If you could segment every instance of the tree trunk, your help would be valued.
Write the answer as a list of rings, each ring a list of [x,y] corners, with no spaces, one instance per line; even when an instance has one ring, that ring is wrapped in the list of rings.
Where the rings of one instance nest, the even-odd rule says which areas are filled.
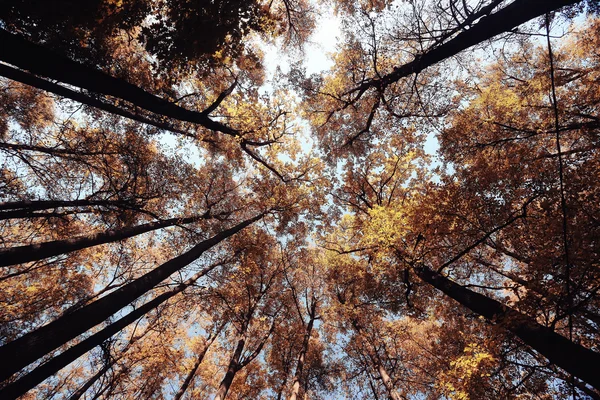
[[[117,357],[112,357],[109,363],[105,365],[95,374],[90,378],[75,392],[69,397],[69,400],[79,400],[87,391],[91,387],[109,370],[114,366],[116,362],[123,358],[125,354],[133,344],[145,336],[151,330],[147,328],[144,333],[138,336],[131,339],[126,346],[122,349]]]
[[[204,252],[253,223],[263,218],[264,214],[259,214],[198,244],[185,253],[169,261],[104,297],[93,302],[42,327],[0,347],[0,360],[12,360],[11,363],[1,363],[0,368],[0,381],[7,379],[14,373],[100,323],[139,297],[151,290],[159,283],[174,273],[200,257]]]
[[[232,135],[239,136],[239,132],[209,118],[207,113],[188,110],[173,103],[152,94],[128,82],[111,76],[103,72],[79,63],[16,35],[0,28],[0,40],[2,47],[0,54],[0,60],[31,73],[84,89],[91,92],[119,98],[158,115],[163,115],[178,120],[200,124],[208,129]],[[98,104],[89,104],[95,107]],[[82,101],[79,97],[76,101]],[[43,63],[38,62],[43,59]]]
[[[472,311],[483,316],[492,322],[500,324],[518,337],[525,343],[544,356],[551,362],[571,374],[579,378],[593,387],[600,390],[600,354],[574,343],[563,336],[540,324],[528,316],[486,296],[463,287],[440,274],[426,267],[414,267],[415,273],[424,281],[430,284]]]
[[[422,71],[469,48],[510,30],[530,20],[568,5],[575,4],[582,0],[515,0],[507,6],[488,16],[482,18],[476,23],[446,42],[416,57],[413,61],[395,68],[394,71],[380,78],[369,80],[356,88],[357,93],[363,92],[371,87],[379,87],[388,85],[403,78]]]
[[[204,357],[210,346],[214,341],[218,335],[218,332],[213,337],[206,342],[202,349],[198,354],[194,366],[192,367],[178,391],[172,400],[180,400],[185,393],[192,381],[195,375],[197,370],[202,362]]]
[[[141,205],[135,204],[135,199],[129,200],[81,199],[76,200],[30,200],[16,201],[0,202],[0,220],[26,218],[55,217],[60,217],[80,213],[91,213],[94,206],[103,207],[108,209],[112,208],[126,210],[142,211]],[[36,211],[47,210],[55,210],[59,208],[74,208],[71,210],[59,212],[54,211],[41,213],[36,213]]]
[[[91,378],[87,380],[85,384],[83,385],[75,392],[69,397],[69,400],[79,400],[87,391],[91,387],[114,365],[117,359],[113,359],[109,364],[104,366],[95,374]],[[7,392],[7,398],[10,398],[11,394]],[[21,395],[22,394],[18,394],[17,397]]]
[[[177,128],[168,123],[152,120],[137,113],[130,112],[112,104],[89,96],[81,92],[78,92],[52,82],[37,77],[31,74],[11,67],[7,65],[0,64],[0,75],[5,77],[25,84],[81,103],[117,115],[175,133],[179,133],[196,139],[196,136],[190,133]]]
[[[90,206],[112,206],[129,209],[132,205],[123,200],[101,200],[79,199],[77,200],[30,200],[16,201],[0,202],[0,211],[15,210],[20,210],[35,211],[59,208]]]
[[[94,200],[83,199],[79,200],[53,200],[23,201],[0,202],[0,220],[27,218],[54,217],[60,217],[80,213],[91,213],[93,206],[107,207],[113,207],[118,209],[133,210],[137,210],[141,209],[132,202],[121,200]],[[59,212],[54,211],[41,213],[36,213],[36,211],[57,209],[58,208],[75,208],[71,210]],[[81,209],[78,207],[87,207]]]
[[[19,397],[49,377],[56,374],[63,368],[71,363],[81,356],[95,347],[100,345],[115,334],[177,294],[181,292],[212,270],[216,266],[211,266],[199,272],[189,279],[172,290],[164,293],[111,324],[55,357],[44,363],[32,371],[11,384],[0,390],[0,399],[11,399]]]
[[[13,210],[4,212],[0,212],[0,220],[15,219],[22,219],[26,218],[30,219],[37,218],[63,218],[70,215],[83,214],[90,214],[94,212],[94,210],[90,208],[81,208],[77,209],[59,212],[34,212],[26,210]]]
[[[316,313],[316,302],[313,302],[310,309],[309,318],[310,318],[305,331],[303,339],[302,348],[298,358],[298,360],[294,378],[291,395],[289,400],[296,400],[298,397],[301,384],[303,370],[305,359],[308,349],[310,338],[312,331],[315,319]]]
[[[401,400],[401,399],[398,393],[395,389],[393,385],[392,381],[387,371],[381,362],[376,361],[378,371],[380,375],[388,393],[389,398],[393,400]]]
[[[369,339],[363,337],[364,347],[375,368],[379,374],[383,382],[387,392],[390,399],[395,400],[401,400],[399,394],[395,389],[392,381],[389,374],[382,363],[378,354],[375,347],[367,340]],[[363,331],[361,326],[356,319],[352,319],[352,324],[357,333],[361,336]]]
[[[234,378],[236,374],[240,369],[240,360],[245,344],[245,338],[242,334],[242,336],[238,341],[237,346],[231,359],[225,376],[221,382],[218,390],[213,400],[224,400],[229,390]]]
[[[120,229],[110,230],[85,236],[77,237],[70,239],[58,240],[22,246],[0,249],[0,266],[8,266],[27,262],[36,261],[55,256],[69,253],[75,251],[99,245],[115,242],[155,230],[181,224],[186,224],[194,222],[205,217],[204,215],[185,218],[173,218]]]
[[[58,157],[73,159],[75,155],[78,157],[116,154],[116,152],[90,151],[71,149],[47,147],[41,146],[22,144],[14,143],[0,142],[0,149],[13,150],[18,152],[27,151],[42,153]]]

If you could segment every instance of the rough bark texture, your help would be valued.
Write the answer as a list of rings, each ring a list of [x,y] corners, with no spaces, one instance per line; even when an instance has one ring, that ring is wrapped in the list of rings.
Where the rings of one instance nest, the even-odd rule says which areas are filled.
[[[200,243],[185,253],[165,263],[112,293],[54,321],[5,345],[0,348],[0,359],[13,361],[9,363],[3,363],[0,367],[0,381],[7,379],[14,373],[100,323],[139,297],[152,289],[159,283],[174,273],[197,259],[207,250],[258,220],[262,218],[264,214],[260,214],[218,234]]]
[[[472,311],[483,316],[489,320],[503,326],[518,337],[525,343],[544,356],[552,363],[579,378],[600,391],[600,354],[576,344],[547,327],[541,325],[531,318],[493,299],[463,287],[440,274],[426,267],[418,267],[414,270],[422,280],[430,284]]]

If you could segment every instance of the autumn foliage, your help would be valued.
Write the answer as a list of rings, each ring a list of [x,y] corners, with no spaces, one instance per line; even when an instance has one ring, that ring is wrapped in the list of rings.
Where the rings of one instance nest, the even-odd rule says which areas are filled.
[[[6,0],[0,3],[0,398],[47,399],[429,399],[600,399],[600,26],[598,1],[553,0],[287,1],[96,0],[91,2]],[[307,51],[325,10],[342,22],[330,69],[308,74]],[[275,50],[290,63],[274,70],[264,55]]]

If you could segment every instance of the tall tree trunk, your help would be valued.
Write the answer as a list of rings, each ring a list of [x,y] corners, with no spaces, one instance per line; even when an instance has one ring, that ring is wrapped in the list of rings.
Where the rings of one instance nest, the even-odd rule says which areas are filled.
[[[385,86],[398,81],[403,78],[422,71],[431,66],[460,53],[460,52],[510,30],[530,20],[568,5],[579,3],[582,0],[516,0],[503,8],[488,16],[483,17],[476,23],[446,42],[418,56],[412,61],[395,68],[393,72],[376,79],[369,80],[356,88],[357,92],[362,93],[369,88]]]
[[[237,136],[239,132],[210,119],[206,113],[187,110],[159,97],[155,96],[132,84],[76,62],[6,31],[0,28],[0,40],[3,44],[0,60],[28,71],[96,93],[117,97],[154,113],[183,121],[198,123],[209,129]],[[397,81],[402,78],[421,71],[468,48],[509,30],[532,19],[565,6],[579,2],[581,0],[517,0],[502,9],[482,19],[447,42],[419,56],[411,62],[395,68],[393,72],[378,79],[369,80],[355,90],[360,93],[371,87],[380,87]],[[42,58],[45,63],[39,63]]]
[[[196,138],[195,135],[177,128],[168,123],[156,121],[145,117],[136,112],[136,113],[128,111],[108,102],[97,99],[81,92],[78,92],[52,82],[36,77],[36,76],[9,66],[0,64],[0,75],[15,81],[58,95],[107,112],[162,129],[194,138]]]
[[[20,210],[35,211],[59,208],[90,206],[112,206],[129,209],[132,205],[123,200],[105,200],[97,199],[99,200],[87,199],[80,199],[76,200],[28,200],[16,201],[0,202],[0,211],[15,210]]]
[[[454,282],[437,272],[423,266],[413,268],[416,274],[424,281],[430,284],[472,311],[483,316],[492,322],[500,324],[518,337],[525,343],[538,352],[546,357],[549,361],[597,389],[600,390],[600,354],[586,348],[571,341],[547,327],[540,324],[530,317],[482,294],[470,290]]]
[[[185,218],[173,218],[120,229],[109,230],[99,233],[67,239],[33,244],[22,246],[0,249],[0,266],[6,266],[41,260],[47,258],[91,247],[118,241],[152,231],[181,224],[188,224],[199,220],[206,217],[205,215]]]
[[[217,234],[211,238],[201,242],[185,253],[169,261],[104,297],[93,302],[42,327],[0,347],[0,360],[12,360],[11,363],[1,363],[0,368],[0,381],[7,379],[14,373],[100,323],[155,287],[159,283],[177,271],[199,258],[204,252],[255,222],[263,218],[264,212]]]
[[[297,365],[294,377],[291,394],[289,400],[296,400],[298,397],[301,384],[303,368],[304,367],[305,359],[308,349],[310,338],[312,331],[316,315],[316,302],[313,302],[309,314],[309,321],[305,330],[303,340],[301,351],[298,358]]]
[[[58,157],[62,157],[72,159],[76,156],[78,157],[89,156],[103,155],[116,154],[116,152],[90,151],[71,149],[49,147],[14,143],[0,142],[0,149],[13,150],[19,152],[27,151],[36,152],[52,155]]]
[[[245,331],[238,341],[236,348],[230,360],[227,371],[224,378],[221,382],[217,392],[213,400],[224,400],[229,390],[235,376],[240,369],[240,360],[245,344]]]
[[[364,347],[375,368],[379,374],[382,381],[390,399],[395,400],[401,400],[399,395],[394,386],[390,376],[385,367],[381,361],[376,349],[373,344],[368,341],[368,339],[363,337]],[[363,331],[361,326],[356,319],[352,319],[352,324],[354,328],[359,335],[363,335]]]
[[[58,212],[34,212],[26,210],[13,210],[4,212],[0,211],[0,220],[15,219],[21,219],[26,218],[30,219],[37,218],[63,218],[70,215],[83,214],[90,214],[94,212],[94,210],[90,208],[79,208],[77,209],[69,210]]]
[[[185,393],[189,387],[195,375],[197,370],[202,362],[205,355],[211,345],[219,334],[216,331],[215,335],[209,338],[201,350],[198,354],[195,362],[178,391],[174,396],[173,400],[180,400]]]
[[[111,362],[104,366],[91,377],[75,392],[70,396],[68,400],[79,400],[87,391],[90,388],[116,363],[117,359],[113,359]],[[11,394],[7,393],[7,398],[10,398]],[[20,393],[17,397],[21,395]]]
[[[16,381],[8,385],[0,391],[0,399],[11,399],[19,397],[49,377],[56,374],[63,368],[71,363],[81,356],[95,347],[100,345],[115,334],[160,305],[193,284],[201,277],[205,275],[217,266],[213,265],[202,270],[174,289],[168,292],[163,293],[152,300],[111,324],[55,357],[44,363]]]
[[[143,334],[132,338],[128,343],[120,352],[118,356],[111,358],[110,362],[105,365],[95,374],[91,377],[76,391],[69,397],[69,400],[79,400],[87,391],[91,387],[108,371],[114,366],[116,362],[123,358],[125,354],[133,344],[142,338],[148,333],[150,332],[150,329],[146,329]]]
[[[132,202],[120,200],[96,200],[82,199],[80,200],[49,200],[27,201],[0,202],[0,220],[28,218],[50,217],[54,216],[58,217],[80,213],[90,213],[93,206],[110,207],[129,210],[137,210],[141,209]],[[40,213],[36,213],[36,211],[57,209],[58,208],[73,208],[72,210],[57,212],[56,211]],[[78,207],[87,207],[80,209]]]
[[[401,400],[401,399],[398,393],[395,389],[392,381],[387,371],[381,362],[377,360],[376,361],[377,368],[384,385],[388,393],[389,398],[393,400]]]
[[[31,73],[84,89],[91,92],[119,98],[158,115],[162,115],[182,121],[197,123],[211,130],[217,131],[232,135],[239,136],[239,132],[209,118],[207,113],[188,110],[173,103],[152,94],[132,84],[121,79],[115,78],[103,72],[79,63],[0,28],[0,41],[2,45],[2,51],[0,51],[0,60]],[[89,104],[95,107],[98,104]],[[76,101],[82,101],[79,97]],[[38,62],[43,59],[43,63]]]

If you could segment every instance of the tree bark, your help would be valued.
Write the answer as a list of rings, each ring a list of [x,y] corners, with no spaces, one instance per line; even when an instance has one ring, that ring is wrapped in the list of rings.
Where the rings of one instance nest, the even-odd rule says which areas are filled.
[[[7,379],[14,373],[100,323],[139,297],[151,290],[159,283],[177,271],[199,258],[204,252],[262,218],[265,213],[261,213],[213,236],[206,240],[201,242],[185,253],[165,263],[106,296],[91,303],[21,337],[0,347],[0,360],[12,360],[11,363],[1,363],[0,368],[0,381]]]
[[[64,218],[70,215],[83,214],[90,214],[94,212],[94,210],[90,208],[80,208],[71,210],[59,212],[34,212],[26,210],[13,210],[5,212],[0,212],[0,220],[17,219],[21,219],[26,218],[30,219],[39,218]]]
[[[94,334],[33,370],[16,381],[8,385],[0,391],[0,398],[5,399],[14,399],[24,394],[49,377],[57,373],[63,368],[71,363],[81,356],[95,347],[100,345],[115,334],[123,329],[163,303],[184,290],[212,270],[216,266],[211,266],[199,272],[171,291],[163,293],[152,300]]]
[[[156,114],[166,116],[178,120],[200,124],[208,129],[239,137],[239,132],[209,118],[207,113],[188,110],[173,103],[152,94],[128,82],[111,76],[105,73],[67,58],[39,45],[33,43],[19,36],[0,28],[0,40],[2,47],[0,54],[0,60],[7,63],[37,75],[42,76],[84,89],[91,92],[116,97]],[[44,60],[43,64],[38,60]],[[95,107],[98,105],[90,104]]]
[[[389,398],[393,400],[401,400],[399,395],[394,386],[390,376],[385,367],[381,361],[379,356],[374,345],[368,341],[368,339],[363,337],[364,347],[375,368],[379,374],[386,389]],[[359,335],[363,335],[363,331],[361,326],[356,319],[352,319],[352,324],[354,328]]]
[[[81,92],[78,92],[52,82],[42,79],[23,71],[11,67],[7,65],[0,64],[0,75],[5,77],[28,85],[78,102],[107,112],[162,129],[194,138],[197,136],[166,123],[153,120],[133,112],[130,112],[112,104],[89,96]]]
[[[472,311],[485,317],[490,321],[503,326],[540,354],[544,355],[549,361],[597,389],[600,390],[600,354],[588,349],[569,340],[551,329],[540,324],[530,317],[482,294],[470,290],[452,281],[446,277],[424,266],[414,267],[415,272],[422,280],[438,289]]]
[[[298,397],[301,384],[303,368],[304,367],[305,359],[308,349],[311,334],[316,316],[316,302],[313,302],[309,313],[309,321],[305,330],[303,339],[302,348],[298,358],[297,365],[294,377],[291,394],[289,400],[296,400]]]
[[[107,207],[112,206],[122,208],[130,208],[134,205],[124,200],[107,200],[80,199],[76,200],[28,200],[16,201],[0,202],[0,211],[10,211],[19,210],[36,211],[60,208],[91,206],[102,206]]]
[[[0,202],[0,220],[27,218],[52,217],[58,217],[80,213],[87,213],[91,212],[91,207],[97,206],[104,207],[112,207],[120,209],[133,210],[140,210],[140,207],[136,205],[133,201],[119,200],[100,200],[80,199],[78,200],[44,200],[28,201],[30,200],[18,201]],[[36,211],[57,209],[58,208],[73,208],[73,210],[58,212],[54,212],[36,213]],[[88,207],[82,209],[78,210],[79,207]]]
[[[385,87],[403,78],[422,71],[469,48],[510,30],[530,20],[569,5],[578,3],[582,0],[516,0],[489,16],[481,18],[478,22],[446,42],[416,57],[413,61],[395,68],[392,72],[377,79],[368,80],[353,90],[361,93],[372,87]]]
[[[393,400],[401,400],[401,399],[398,393],[395,389],[393,385],[392,381],[387,371],[381,362],[376,361],[378,371],[380,375],[388,393],[389,398]]]
[[[241,356],[244,349],[245,344],[245,340],[244,333],[238,341],[236,348],[228,366],[225,376],[221,382],[217,392],[213,400],[224,400],[237,373],[241,369],[240,360]]]
[[[76,156],[81,157],[88,156],[116,154],[116,152],[90,151],[72,149],[68,149],[57,147],[56,148],[24,144],[14,143],[0,142],[0,149],[12,150],[18,152],[28,151],[41,153],[59,157],[72,159]]]
[[[41,260],[47,258],[103,244],[115,242],[155,230],[180,224],[186,224],[191,223],[206,217],[205,215],[185,218],[173,218],[161,221],[157,221],[140,225],[102,232],[70,239],[58,240],[47,242],[9,248],[0,249],[0,266],[6,266]]]
[[[214,341],[218,335],[218,331],[214,336],[207,341],[200,352],[198,353],[197,358],[192,368],[189,372],[181,386],[178,391],[174,396],[173,400],[180,400],[187,390],[193,379],[195,375],[197,370],[202,362],[204,357],[210,346]]]

